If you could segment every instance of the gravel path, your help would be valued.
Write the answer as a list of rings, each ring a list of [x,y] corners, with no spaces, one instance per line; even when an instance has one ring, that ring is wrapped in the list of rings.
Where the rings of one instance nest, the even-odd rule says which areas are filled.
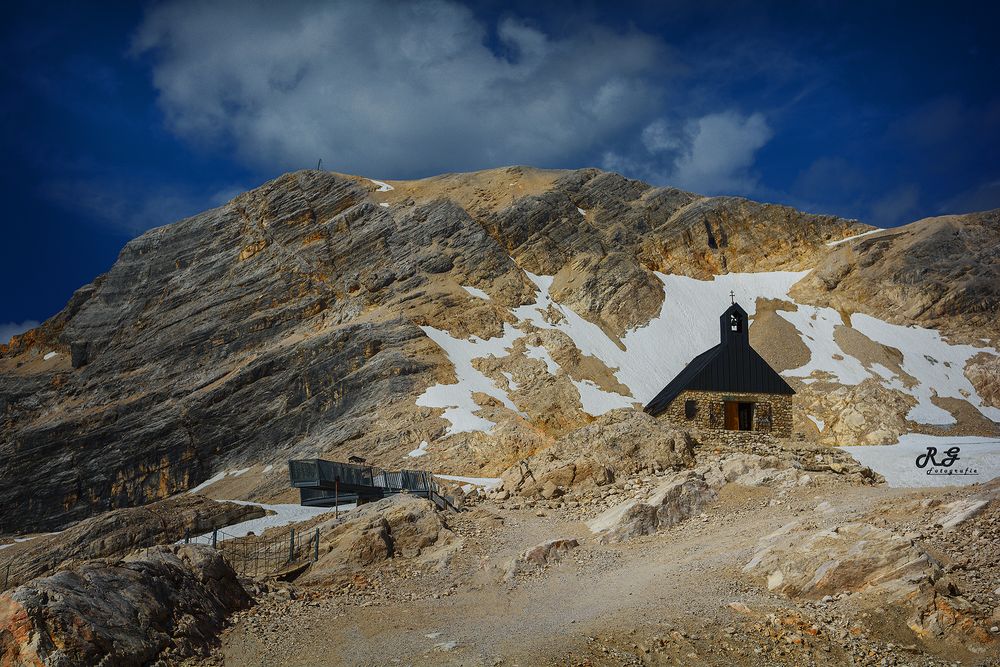
[[[747,635],[745,617],[728,605],[740,602],[749,609],[776,610],[781,614],[822,614],[824,610],[795,606],[740,573],[758,539],[794,519],[832,524],[861,519],[880,503],[897,505],[911,495],[924,498],[937,492],[845,485],[833,494],[809,487],[790,490],[778,500],[773,489],[728,486],[707,513],[660,533],[617,545],[599,544],[579,519],[555,510],[480,510],[452,517],[449,523],[465,544],[439,572],[427,564],[390,561],[348,591],[313,593],[301,591],[268,596],[255,610],[240,617],[210,663],[232,665],[454,665],[623,664],[647,654],[655,637],[660,657],[674,656],[688,664],[760,664],[759,637]],[[559,563],[505,580],[505,564],[525,549],[555,537],[576,537],[582,543]],[[815,664],[845,664],[848,655],[835,644],[809,658]],[[774,664],[796,664],[794,651],[785,663],[777,652]],[[930,657],[900,664],[936,664]],[[815,509],[824,500],[830,505],[823,512]]]

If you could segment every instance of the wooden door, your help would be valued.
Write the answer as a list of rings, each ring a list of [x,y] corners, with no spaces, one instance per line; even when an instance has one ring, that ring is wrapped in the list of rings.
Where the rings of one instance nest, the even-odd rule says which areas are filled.
[[[725,401],[725,430],[739,430],[739,403],[735,401]]]

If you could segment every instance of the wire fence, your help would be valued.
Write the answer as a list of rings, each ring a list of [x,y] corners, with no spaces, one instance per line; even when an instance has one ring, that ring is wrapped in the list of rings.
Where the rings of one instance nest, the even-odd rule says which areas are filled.
[[[276,573],[289,566],[317,560],[319,555],[319,528],[300,530],[291,528],[287,534],[269,538],[253,535],[236,536],[219,529],[204,535],[185,538],[184,543],[202,544],[210,546],[219,551],[222,556],[239,575],[249,577],[265,576]]]

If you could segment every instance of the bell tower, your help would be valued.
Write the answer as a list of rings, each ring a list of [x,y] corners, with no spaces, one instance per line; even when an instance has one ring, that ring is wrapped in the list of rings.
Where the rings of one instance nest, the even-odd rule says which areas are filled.
[[[731,306],[724,312],[720,318],[720,340],[721,344],[747,346],[749,345],[748,329],[749,325],[747,313],[733,298]]]

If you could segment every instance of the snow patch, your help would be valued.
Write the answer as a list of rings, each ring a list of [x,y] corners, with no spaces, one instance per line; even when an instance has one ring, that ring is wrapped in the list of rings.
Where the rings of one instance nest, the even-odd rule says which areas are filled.
[[[843,244],[856,239],[880,232],[885,231],[885,230],[881,228],[877,228],[872,230],[852,236],[836,241],[826,243],[827,246],[831,247]]]
[[[472,361],[477,358],[506,356],[513,342],[524,334],[505,323],[504,335],[484,340],[475,335],[466,340],[454,338],[444,331],[428,326],[421,326],[422,330],[445,352],[454,367],[458,382],[454,384],[438,384],[430,387],[415,401],[418,406],[444,408],[443,417],[451,423],[446,435],[464,432],[479,431],[488,432],[496,424],[475,414],[480,409],[473,398],[473,393],[480,392],[495,398],[509,409],[522,415],[505,390],[500,388],[489,378],[473,366]]]
[[[487,489],[493,488],[501,484],[502,478],[472,477],[439,474],[435,474],[434,477],[447,480],[459,482]]]
[[[528,358],[542,360],[546,365],[547,370],[550,375],[554,375],[559,371],[560,367],[551,356],[547,349],[543,346],[532,346],[528,345],[525,354]]]
[[[270,464],[266,466],[265,466],[262,472],[266,474],[272,471],[274,466]]]
[[[961,436],[955,437],[918,434],[905,434],[900,437],[898,444],[891,445],[858,446],[840,447],[859,462],[884,476],[890,487],[916,487],[961,486],[987,482],[1000,475],[1000,440],[973,436]],[[916,457],[927,452],[928,447],[935,447],[937,461],[942,461],[945,450],[955,446],[960,448],[959,459],[948,468],[942,468],[954,472],[973,470],[979,474],[962,475],[954,474],[927,474],[932,464],[922,469],[916,466]]]
[[[327,513],[334,513],[336,508],[328,508],[308,507],[296,504],[267,504],[249,501],[235,500],[226,500],[221,502],[230,502],[243,505],[257,505],[273,513],[263,517],[239,523],[219,529],[218,541],[222,541],[233,538],[246,536],[251,532],[259,536],[269,528],[285,526],[294,523],[306,521]],[[339,507],[340,513],[354,508],[356,504],[344,504]],[[207,533],[199,537],[201,541],[211,537],[211,533]]]
[[[382,181],[377,180],[373,179],[367,179],[372,183],[378,186],[376,192],[384,192],[393,191],[394,187]]]
[[[43,360],[47,361],[59,355],[58,354],[58,353],[54,351],[50,351],[43,356]]]
[[[190,494],[194,494],[223,479],[227,473],[226,471],[221,471],[190,490],[186,493]]]
[[[417,458],[423,456],[427,454],[427,448],[429,443],[425,440],[426,441],[422,441],[418,447],[408,452],[407,456],[413,458]]]
[[[572,380],[580,395],[583,410],[593,416],[600,416],[613,409],[631,407],[633,403],[632,399],[613,392],[606,392],[593,382],[589,380],[580,381]]]
[[[818,430],[822,432],[824,430],[825,424],[824,420],[819,419],[812,415],[806,415],[816,426]]]
[[[584,210],[584,209],[577,207],[577,210],[581,216],[586,216],[587,211]]]
[[[385,202],[381,202],[380,204],[379,202],[379,206],[385,208],[389,208],[390,206],[390,204]]]
[[[809,271],[795,272],[734,273],[705,281],[677,275],[655,274],[664,285],[665,297],[660,313],[644,326],[628,331],[622,340],[623,349],[606,335],[601,328],[578,315],[571,309],[553,302],[549,294],[554,277],[525,273],[539,289],[535,304],[514,308],[511,312],[522,321],[529,321],[539,328],[559,330],[567,334],[581,352],[599,358],[630,391],[637,402],[648,403],[694,356],[719,343],[719,315],[729,303],[729,291],[735,291],[738,299],[750,316],[755,315],[756,298],[787,299],[787,291]],[[550,307],[559,312],[564,318],[554,325],[546,321],[542,314]]]
[[[486,292],[481,289],[475,287],[462,285],[461,287],[471,295],[478,298],[485,300],[490,300],[489,296]]]
[[[508,386],[510,391],[516,391],[519,387],[518,383],[514,382],[513,375],[509,372],[504,371],[500,373],[506,378],[508,382]]]
[[[985,405],[972,384],[965,375],[964,370],[969,359],[983,351],[997,356],[997,350],[993,348],[979,348],[969,345],[951,345],[944,341],[938,331],[919,327],[909,327],[891,324],[863,314],[853,314],[851,318],[852,327],[874,341],[899,350],[903,355],[901,370],[917,380],[917,384],[909,389],[901,389],[919,401],[907,414],[908,419],[922,423],[944,425],[956,423],[954,417],[947,411],[935,405],[930,399],[934,396],[964,399],[974,406],[985,416],[994,421],[1000,421],[1000,409]]]
[[[829,373],[838,382],[845,385],[857,385],[871,375],[856,358],[846,355],[834,340],[834,333],[836,328],[843,325],[839,312],[831,308],[819,308],[811,306],[799,305],[797,311],[777,310],[777,314],[790,323],[797,329],[804,344],[809,348],[810,361],[798,368],[785,371],[783,375],[790,377],[810,377],[814,372]]]

